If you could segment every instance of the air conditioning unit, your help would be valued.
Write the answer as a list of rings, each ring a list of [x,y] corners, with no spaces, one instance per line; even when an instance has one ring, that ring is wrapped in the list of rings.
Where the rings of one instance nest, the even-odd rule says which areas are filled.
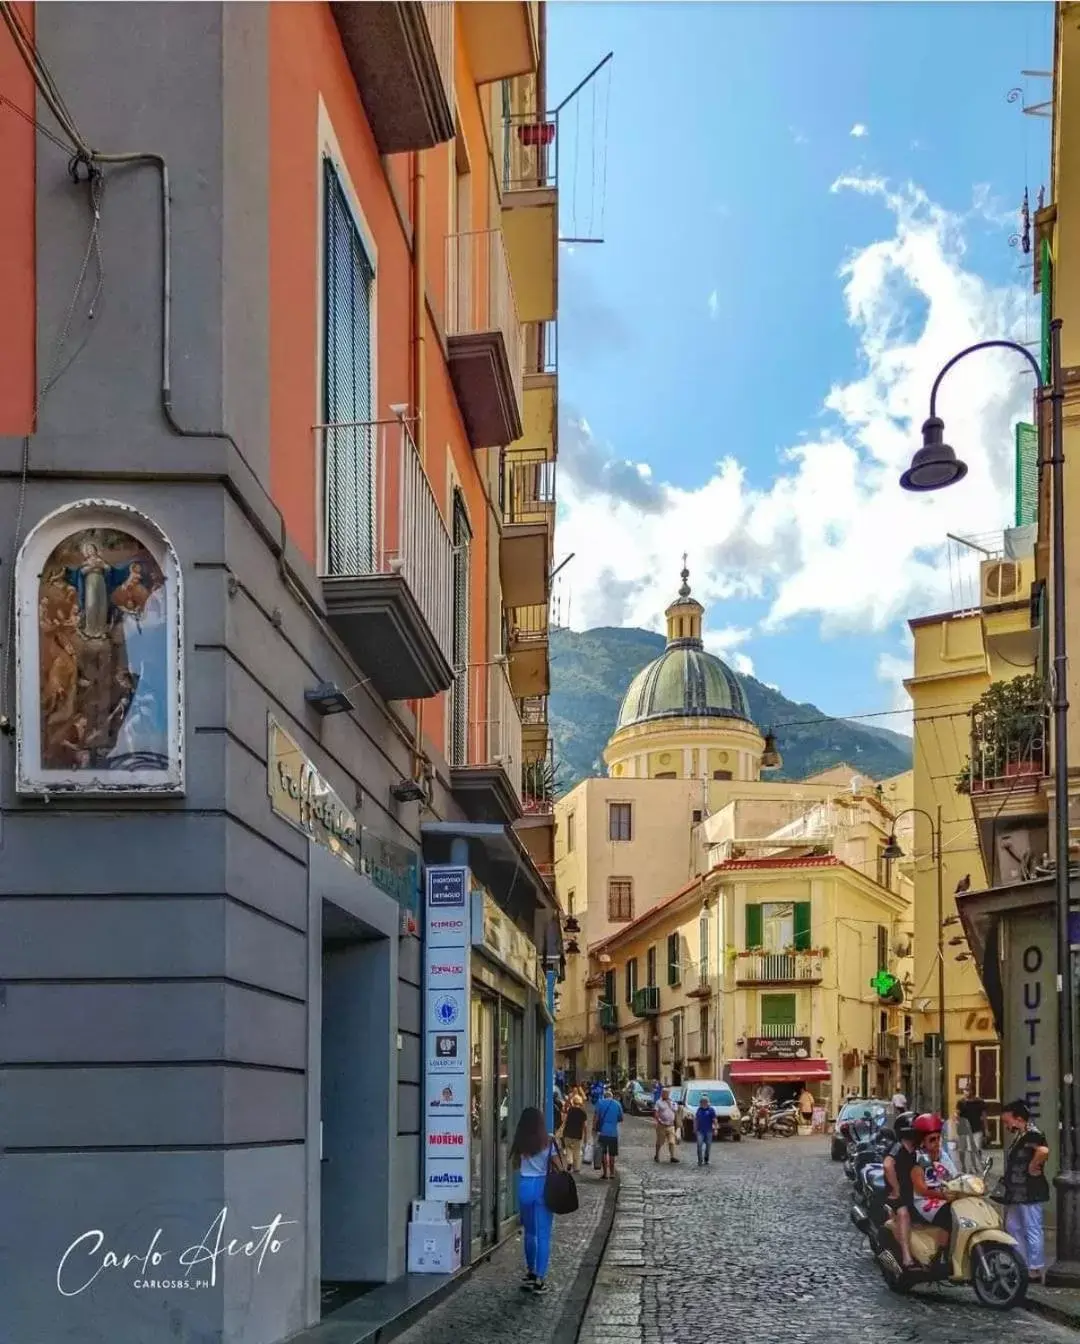
[[[981,605],[985,607],[1016,600],[1021,587],[1021,565],[1019,561],[1006,559],[983,561],[980,566],[980,575]]]

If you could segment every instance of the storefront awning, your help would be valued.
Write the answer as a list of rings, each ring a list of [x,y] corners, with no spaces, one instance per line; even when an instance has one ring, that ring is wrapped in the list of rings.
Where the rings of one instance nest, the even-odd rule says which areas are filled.
[[[794,1082],[826,1081],[831,1077],[829,1061],[822,1059],[800,1060],[732,1060],[729,1065],[730,1082],[735,1083]]]

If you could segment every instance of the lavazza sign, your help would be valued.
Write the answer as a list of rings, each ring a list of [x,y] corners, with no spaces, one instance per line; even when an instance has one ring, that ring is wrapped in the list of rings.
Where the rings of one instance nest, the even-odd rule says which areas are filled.
[[[427,1199],[459,1203],[466,1201],[470,1187],[470,1128],[465,1106],[455,1100],[468,1094],[469,1080],[467,1070],[470,1057],[470,871],[463,866],[431,866],[426,870],[425,895],[424,990],[425,1096],[441,1101],[438,1108],[429,1102],[424,1122],[425,1186]]]

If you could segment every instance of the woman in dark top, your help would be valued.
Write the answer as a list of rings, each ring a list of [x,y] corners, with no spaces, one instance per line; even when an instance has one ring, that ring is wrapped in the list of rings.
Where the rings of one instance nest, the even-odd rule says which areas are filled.
[[[1050,1198],[1049,1184],[1043,1170],[1050,1151],[1045,1134],[1032,1122],[1029,1108],[1023,1100],[1016,1100],[1003,1108],[1001,1120],[1014,1137],[1006,1155],[1004,1178],[1005,1228],[1016,1238],[1032,1279],[1041,1280],[1045,1277],[1043,1206]]]
[[[563,1121],[561,1136],[570,1169],[580,1171],[582,1162],[582,1147],[586,1131],[588,1117],[584,1107],[584,1098],[580,1091],[573,1091],[569,1097]]]

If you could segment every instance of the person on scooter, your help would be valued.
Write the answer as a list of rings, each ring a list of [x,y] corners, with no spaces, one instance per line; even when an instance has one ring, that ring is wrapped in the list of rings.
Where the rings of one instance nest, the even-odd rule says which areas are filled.
[[[902,1267],[909,1269],[915,1266],[910,1246],[910,1236],[915,1194],[913,1173],[917,1168],[917,1153],[919,1137],[914,1128],[915,1117],[909,1112],[897,1117],[894,1127],[898,1141],[889,1151],[883,1165],[889,1194],[886,1201],[892,1213],[902,1257]]]
[[[951,1229],[951,1216],[947,1205],[955,1196],[943,1188],[945,1183],[960,1173],[943,1146],[943,1123],[938,1115],[922,1114],[913,1121],[913,1128],[921,1139],[921,1146],[928,1159],[926,1170],[917,1165],[912,1175],[915,1194],[914,1207],[917,1222],[928,1227],[940,1250],[948,1245]]]

